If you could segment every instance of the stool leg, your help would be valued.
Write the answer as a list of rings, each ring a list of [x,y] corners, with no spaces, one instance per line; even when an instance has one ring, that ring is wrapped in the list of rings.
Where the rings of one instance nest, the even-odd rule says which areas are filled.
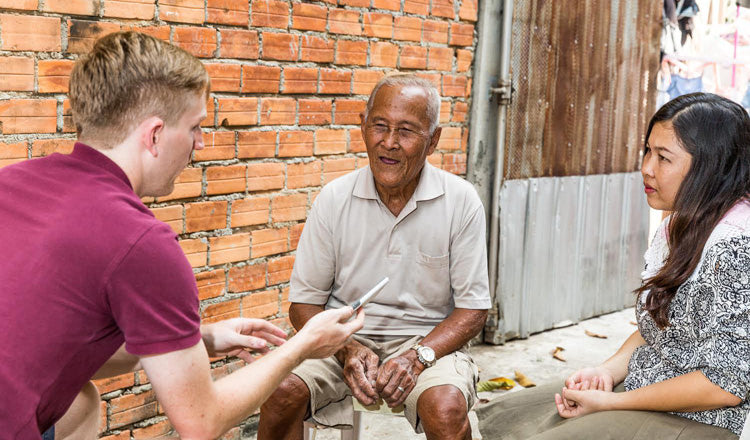
[[[304,422],[303,425],[303,439],[306,440],[314,440],[316,437],[316,428],[314,424],[308,422]]]
[[[353,421],[351,430],[341,430],[341,440],[360,440],[362,427],[361,420],[361,411],[354,411]]]

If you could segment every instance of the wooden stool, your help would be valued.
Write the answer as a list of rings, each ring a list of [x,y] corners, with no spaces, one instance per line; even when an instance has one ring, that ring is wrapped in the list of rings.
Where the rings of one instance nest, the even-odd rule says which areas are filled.
[[[363,412],[368,412],[375,413],[398,416],[404,416],[404,406],[400,405],[394,408],[389,408],[381,398],[377,403],[368,406],[364,406],[357,400],[352,397],[352,402],[354,410],[353,422],[351,430],[341,429],[341,440],[360,440],[362,432],[361,416]],[[311,422],[305,421],[303,429],[304,440],[315,440],[318,429],[325,429],[325,427],[320,427]]]

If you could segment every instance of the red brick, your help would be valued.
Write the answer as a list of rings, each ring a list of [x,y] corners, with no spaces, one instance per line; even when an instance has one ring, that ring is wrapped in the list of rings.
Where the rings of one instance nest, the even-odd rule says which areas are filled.
[[[276,131],[244,131],[238,133],[238,158],[242,159],[251,158],[266,158],[275,156],[276,148]]]
[[[253,164],[248,164],[248,191],[264,191],[281,189],[284,184],[284,178],[285,172],[283,163],[257,163]]]
[[[32,58],[20,57],[4,56],[0,58],[0,90],[5,91],[34,91],[34,61]]]
[[[159,438],[163,438],[172,431],[172,426],[169,420],[163,420],[156,423],[143,428],[133,429],[132,433],[134,440],[141,440]],[[128,435],[128,439],[130,438]]]
[[[203,300],[218,297],[224,295],[226,286],[225,273],[223,269],[216,270],[204,272],[195,274],[196,282],[199,294],[199,300]]]
[[[315,134],[315,154],[317,155],[338,154],[345,153],[347,149],[347,134],[346,130],[326,129],[318,129]]]
[[[104,0],[103,7],[103,17],[111,17],[132,19],[145,20],[152,20],[155,15],[155,0]]]
[[[338,4],[341,5],[356,7],[363,7],[365,8],[370,7],[370,0],[338,0]]]
[[[298,223],[300,224],[293,225],[290,229],[289,235],[290,237],[290,251],[296,249],[298,245],[299,241],[304,225],[304,223]]]
[[[70,73],[75,62],[71,60],[40,60],[38,63],[38,89],[39,93],[67,93]]]
[[[356,169],[356,158],[343,158],[341,159],[333,159],[324,161],[323,168],[323,179],[325,184]]]
[[[289,125],[294,124],[295,120],[296,104],[295,100],[291,98],[261,98],[261,106],[260,125]]]
[[[40,100],[32,99],[9,99],[11,100],[0,101],[0,125],[3,134],[34,133],[55,133],[57,125],[57,101],[52,99],[44,99]]]
[[[308,61],[326,63],[334,62],[334,41],[314,36],[303,35],[301,38],[300,55],[302,61]]]
[[[404,12],[422,15],[428,15],[429,11],[429,0],[405,0],[404,5]]]
[[[334,122],[339,125],[356,124],[361,124],[360,115],[366,108],[366,101],[362,100],[356,100],[336,99],[336,107],[334,115]]]
[[[242,292],[260,289],[266,287],[266,279],[267,263],[259,263],[257,264],[235,267],[229,269],[228,280],[228,290],[233,293]]]
[[[38,6],[39,0],[0,0],[0,9],[30,10],[37,10]]]
[[[466,153],[459,153],[455,154],[443,154],[443,169],[454,174],[460,175],[464,175],[466,172]]]
[[[392,38],[393,28],[393,16],[389,14],[372,12],[364,13],[363,19],[364,25],[364,34],[369,37],[373,37],[389,39]]]
[[[11,144],[0,142],[0,168],[26,160],[28,157],[28,148],[26,142],[22,142]]]
[[[362,138],[361,128],[354,129],[349,129],[349,152],[351,153],[366,152],[366,146]]]
[[[442,123],[446,123],[450,122],[451,110],[451,101],[441,101],[439,116],[439,122]]]
[[[195,56],[204,58],[213,57],[217,49],[217,35],[215,30],[210,28],[186,27],[179,27],[174,30],[173,43],[189,52]]]
[[[437,149],[442,150],[460,150],[461,146],[461,127],[443,127]]]
[[[212,230],[217,229],[221,229],[226,227],[227,201],[210,201],[191,203],[185,205],[185,216],[186,232],[191,233],[191,232]]]
[[[327,69],[323,68],[320,72],[320,87],[319,94],[349,94],[351,89],[351,82],[352,74],[348,71],[341,71],[333,69]]]
[[[322,166],[320,161],[312,161],[314,162],[300,163],[292,163],[288,165],[287,175],[287,188],[292,189],[307,187],[321,186],[321,176]]]
[[[249,0],[207,0],[207,22],[212,23],[231,25],[237,25],[246,26],[249,21]]]
[[[118,434],[116,434],[104,436],[99,437],[100,440],[130,440],[130,432],[126,430],[127,431],[122,431]],[[106,411],[101,411],[102,417],[106,417]],[[102,402],[100,403],[105,403],[106,405],[106,402]],[[100,429],[100,435],[101,433],[101,427]]]
[[[425,20],[423,23],[423,40],[426,42],[432,42],[436,43],[447,44],[449,40],[449,36],[450,24],[447,22],[439,21]]]
[[[33,141],[32,148],[32,157],[43,157],[54,153],[67,154],[72,152],[76,141],[73,139],[38,139]]]
[[[326,125],[331,123],[332,104],[332,100],[308,99],[299,99],[299,125]]]
[[[285,286],[282,290],[282,293],[281,312],[284,313],[288,314],[291,303],[289,301],[289,288]]]
[[[134,385],[134,374],[131,372],[124,374],[102,379],[98,379],[93,381],[97,389],[100,394],[106,394],[121,389],[128,388]]]
[[[269,261],[268,266],[268,284],[272,285],[289,282],[294,263],[295,257],[291,255],[274,259]]]
[[[207,244],[204,239],[190,239],[188,240],[180,240],[179,243],[189,262],[193,268],[205,266],[207,261]]]
[[[329,9],[328,18],[328,28],[330,33],[337,34],[343,34],[357,36],[362,34],[362,26],[360,22],[360,12],[355,10],[337,9]]]
[[[365,41],[339,40],[337,43],[337,47],[335,61],[336,64],[356,65],[367,65],[367,55],[368,43]]]
[[[457,72],[467,72],[471,67],[472,62],[473,58],[473,54],[470,50],[458,49],[457,52]]]
[[[468,111],[468,104],[461,102],[456,102],[454,106],[452,122],[466,122],[466,115]]]
[[[31,16],[0,14],[0,36],[3,50],[20,51],[59,52],[61,49],[61,34],[60,19],[52,17]]]
[[[252,0],[252,7],[251,24],[255,27],[267,27],[280,28],[284,29],[288,28],[289,16],[289,7],[288,2],[272,0]]]
[[[286,61],[294,61],[298,58],[299,43],[296,35],[282,33],[262,32],[262,38],[263,42],[262,59],[268,59]]]
[[[272,199],[271,212],[272,222],[285,222],[299,220],[304,220],[306,216],[307,202],[307,194],[303,193],[296,193],[298,194],[284,195],[278,195]]]
[[[281,71],[280,67],[255,65],[251,66],[247,65],[242,67],[242,93],[278,93],[280,84]]]
[[[178,234],[183,233],[183,205],[173,205],[171,206],[156,208],[151,208],[152,211],[157,219],[167,224]]]
[[[279,142],[278,157],[312,156],[313,150],[313,131],[281,131],[279,134]]]
[[[279,311],[279,294],[277,290],[270,290],[272,291],[260,292],[251,294],[242,298],[242,317],[251,318],[265,318],[277,314]]]
[[[199,168],[186,168],[179,175],[175,182],[175,190],[169,195],[164,197],[160,197],[158,201],[163,201],[179,199],[196,197],[201,195],[202,185],[202,170]]]
[[[360,95],[369,95],[375,85],[385,74],[381,71],[355,70],[353,77],[353,88],[352,93]]]
[[[159,0],[159,18],[164,21],[175,22],[200,24],[204,22],[204,0]]]
[[[382,9],[386,9],[394,11],[399,11],[401,6],[401,0],[373,0],[372,8]]]
[[[63,133],[76,133],[76,128],[72,116],[72,111],[69,99],[64,99],[63,104]]]
[[[431,70],[451,71],[453,63],[453,49],[442,47],[430,47],[429,52],[429,57],[428,68]]]
[[[45,0],[42,11],[77,15],[97,15],[99,3],[98,0]]]
[[[284,81],[282,94],[291,94],[315,93],[317,89],[318,79],[318,68],[309,68],[287,67],[284,70]]]
[[[258,198],[246,198],[233,201],[231,207],[231,226],[232,228],[262,224],[267,224],[269,216],[270,199],[262,197]]]
[[[441,90],[441,75],[438,73],[433,74],[431,73],[417,73],[416,75],[421,78],[425,79],[431,82],[437,89],[437,90]]]
[[[450,45],[455,46],[473,46],[473,41],[474,25],[470,24],[456,23],[451,23],[451,32]]]
[[[218,121],[219,125],[226,126],[241,126],[256,125],[258,121],[258,98],[227,98],[225,99],[219,98],[217,107]]]
[[[238,317],[240,316],[240,298],[206,306],[201,315],[203,323],[211,323]]]
[[[109,420],[109,428],[113,429],[140,421],[158,414],[158,404],[153,391],[151,390],[138,394],[127,394],[110,400],[109,403],[111,414]]]
[[[478,4],[477,0],[462,0],[460,9],[459,10],[459,19],[463,20],[476,22],[478,17]]]
[[[221,44],[219,52],[221,58],[256,59],[259,57],[260,46],[259,41],[258,32],[253,30],[221,29]]]
[[[403,69],[423,69],[427,67],[427,48],[419,46],[405,46],[401,48],[399,67]]]
[[[212,63],[204,65],[211,79],[211,91],[216,92],[239,92],[242,72],[242,66],[235,64]]]
[[[207,117],[200,122],[201,127],[215,127],[215,122],[216,106],[214,98],[209,98],[206,103]]]
[[[246,165],[233,165],[229,166],[213,166],[206,169],[206,178],[207,182],[206,195],[227,194],[241,192],[245,192],[246,186],[246,176],[245,178],[246,169]]]
[[[241,360],[236,360],[236,361],[227,363],[223,365],[216,367],[211,370],[211,373],[213,380],[217,380],[220,378],[230,374],[245,366],[247,364]],[[238,428],[233,428],[223,435],[217,438],[219,440],[240,440],[239,435]]]
[[[123,26],[122,30],[125,31],[131,30],[146,34],[154,37],[163,41],[170,42],[171,28],[168,26]]]
[[[324,32],[326,27],[327,9],[321,6],[303,3],[293,3],[292,14],[292,26],[294,29]]]
[[[453,4],[453,0],[432,0],[431,16],[436,16],[448,18],[452,19],[455,18],[455,13]]]
[[[388,42],[371,42],[371,66],[388,67],[395,68],[397,64],[398,52],[398,46]]]
[[[421,35],[422,21],[419,17],[402,16],[395,18],[394,27],[394,39],[398,40],[415,41],[421,41]]]
[[[458,96],[463,97],[466,93],[467,79],[465,76],[443,75],[443,79],[442,96]]]
[[[442,153],[441,153],[436,150],[435,152],[427,157],[427,162],[428,162],[432,165],[438,168],[442,168]]]
[[[236,233],[232,235],[215,237],[209,237],[209,265],[218,265],[233,262],[243,261],[248,259],[250,246],[250,233]]]
[[[257,230],[252,232],[252,239],[251,258],[256,258],[264,256],[282,253],[288,251],[288,228],[280,228],[278,229],[265,229]]]

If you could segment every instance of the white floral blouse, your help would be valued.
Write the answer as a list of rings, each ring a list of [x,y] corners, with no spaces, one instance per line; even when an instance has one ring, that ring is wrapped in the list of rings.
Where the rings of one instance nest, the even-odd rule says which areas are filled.
[[[738,406],[698,412],[677,412],[673,414],[703,423],[725,428],[740,435],[750,407],[748,396],[750,389],[750,202],[741,202],[731,209],[712,233],[704,248],[701,260],[691,278],[680,287],[671,303],[669,311],[669,326],[662,330],[655,323],[647,311],[643,310],[645,294],[636,305],[636,316],[640,333],[647,343],[637,348],[631,357],[624,385],[626,390],[632,390],[694,371],[701,371],[710,381],[743,400]],[[664,220],[645,255],[646,267],[642,275],[644,280],[654,275],[662,266],[668,254],[666,227],[668,220]]]

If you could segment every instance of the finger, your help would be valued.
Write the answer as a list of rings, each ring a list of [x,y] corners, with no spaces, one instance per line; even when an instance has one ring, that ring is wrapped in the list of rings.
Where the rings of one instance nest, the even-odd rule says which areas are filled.
[[[389,361],[382,366],[379,370],[376,380],[376,385],[375,387],[377,392],[382,395],[385,387],[390,381],[393,374],[393,363]]]
[[[379,362],[379,358],[374,352],[365,357],[365,373],[369,382],[373,385],[373,389],[374,389],[376,378],[377,380]]]
[[[356,363],[352,363],[350,368],[345,369],[344,375],[345,381],[350,388],[354,397],[358,399],[362,403],[366,405],[372,404],[377,397],[377,395],[373,393],[369,383],[364,375],[362,364],[356,360]]]
[[[364,309],[359,309],[358,313],[354,319],[343,324],[345,326],[345,330],[349,332],[349,333],[353,333],[359,330],[363,327],[365,318]],[[347,308],[351,310],[351,307],[347,307]]]
[[[285,340],[287,336],[285,331],[265,320],[253,318],[235,318],[240,320],[240,332],[244,334],[265,333]]]
[[[250,352],[249,352],[245,350],[240,350],[235,356],[241,359],[247,363],[252,363],[255,359]]]
[[[567,418],[568,411],[565,406],[564,403],[564,399],[560,396],[561,395],[556,393],[555,396],[555,402],[558,413],[561,417]]]
[[[408,373],[402,368],[395,369],[388,382],[385,386],[380,394],[385,398],[385,396],[389,396],[391,401],[397,398],[400,391],[399,388],[403,389],[404,376]]]
[[[237,347],[241,347],[248,348],[254,350],[261,350],[267,348],[267,340],[253,336],[245,335],[237,333],[234,333],[230,339],[233,346]]]
[[[586,380],[584,380],[580,388],[580,390],[585,391],[585,390],[589,390],[591,384],[590,381]]]
[[[270,344],[279,346],[284,344],[286,342],[285,338],[277,336],[277,334],[273,333],[268,333],[264,331],[262,332],[257,332],[253,334],[253,336],[261,338],[265,340]]]
[[[413,389],[416,383],[411,382],[406,385],[402,385],[403,391],[399,390],[397,391],[402,391],[397,396],[397,400],[393,403],[391,407],[395,407],[403,404]]]
[[[336,309],[334,309],[337,316],[338,322],[343,323],[345,323],[354,313],[354,311],[351,306],[346,306]]]

